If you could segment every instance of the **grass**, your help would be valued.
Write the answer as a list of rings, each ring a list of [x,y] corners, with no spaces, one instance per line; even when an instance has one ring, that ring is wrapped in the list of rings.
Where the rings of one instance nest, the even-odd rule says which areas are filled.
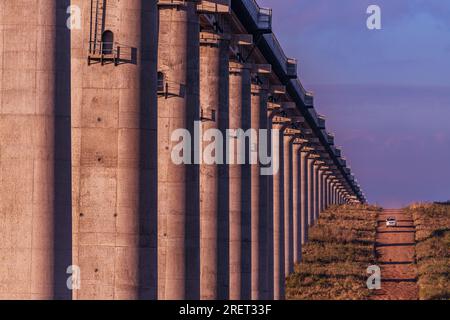
[[[433,300],[450,299],[450,281],[449,277],[450,269],[450,205],[446,203],[437,203],[433,204],[416,204],[407,208],[412,214],[416,227],[416,256],[418,272],[419,298],[423,300]]]
[[[375,263],[375,254],[374,247],[376,231],[376,217],[381,208],[371,206],[361,205],[359,206],[335,206],[330,208],[322,214],[317,224],[309,229],[309,242],[302,248],[302,264],[296,265],[294,274],[288,277],[286,283],[286,293],[287,299],[296,300],[357,300],[367,299],[371,294],[366,285],[367,275],[366,268]]]

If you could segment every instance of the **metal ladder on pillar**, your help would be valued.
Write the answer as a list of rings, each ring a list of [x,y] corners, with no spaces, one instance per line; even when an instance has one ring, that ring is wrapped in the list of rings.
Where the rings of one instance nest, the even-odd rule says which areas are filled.
[[[115,0],[91,0],[90,9],[90,27],[89,50],[88,64],[90,65],[92,60],[99,62],[103,65],[105,61],[114,61],[117,66],[117,53],[114,42],[109,43],[105,43],[102,38],[107,26],[107,19],[108,21],[108,27],[113,29],[114,25],[115,16],[108,13],[109,9],[115,8],[115,4],[110,4]],[[105,51],[104,45],[108,46],[108,50]]]

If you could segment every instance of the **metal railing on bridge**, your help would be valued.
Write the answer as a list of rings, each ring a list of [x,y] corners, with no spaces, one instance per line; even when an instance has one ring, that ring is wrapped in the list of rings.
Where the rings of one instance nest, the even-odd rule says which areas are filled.
[[[264,36],[271,49],[273,53],[276,57],[283,69],[287,77],[293,79],[297,78],[297,60],[292,58],[288,58],[285,54],[278,40],[275,35],[272,33],[264,35]]]
[[[259,6],[256,0],[242,0],[243,3],[252,17],[259,30],[262,31],[271,32],[272,26],[272,9],[268,8],[264,8]]]

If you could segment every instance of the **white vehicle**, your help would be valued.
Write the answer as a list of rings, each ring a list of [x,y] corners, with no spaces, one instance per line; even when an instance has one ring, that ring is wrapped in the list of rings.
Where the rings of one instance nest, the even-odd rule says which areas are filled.
[[[389,227],[396,227],[397,225],[397,221],[395,217],[388,217],[386,220],[386,226]]]

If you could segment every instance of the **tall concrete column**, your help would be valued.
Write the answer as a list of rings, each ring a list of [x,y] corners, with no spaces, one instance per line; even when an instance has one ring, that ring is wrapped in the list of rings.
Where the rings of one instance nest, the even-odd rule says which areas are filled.
[[[202,141],[202,150],[209,159],[202,159],[208,161],[200,166],[200,299],[227,299],[229,291],[228,276],[228,261],[225,257],[228,251],[228,205],[224,203],[228,198],[223,196],[228,193],[228,181],[220,174],[221,165],[217,163],[217,155],[225,155],[223,145],[216,141],[211,136]],[[200,34],[200,107],[203,113],[202,134],[212,130],[220,130],[225,137],[225,125],[228,121],[229,95],[229,36],[225,34],[218,34],[212,31],[205,31]],[[210,146],[214,141],[215,147],[212,152]]]
[[[303,143],[300,139],[296,138],[292,138],[292,146],[291,150],[292,154],[291,158],[292,160],[292,184],[291,188],[292,200],[293,226],[293,263],[300,263],[301,259],[302,251],[302,226],[301,211],[302,213],[301,205],[302,207],[301,198],[302,197],[301,190],[301,150]]]
[[[334,192],[334,177],[330,184],[330,204],[333,205],[334,205],[334,200],[333,196]]]
[[[334,206],[336,203],[336,187],[334,181],[333,182],[331,188],[332,193],[331,194],[331,202]]]
[[[331,175],[328,180],[327,187],[327,207],[330,207],[332,205],[331,200],[331,193],[332,191],[331,186],[333,178]]]
[[[323,189],[324,175],[324,171],[322,167],[319,168],[318,179],[318,208],[317,217],[318,219],[320,215],[323,211],[323,195],[324,197]]]
[[[328,174],[327,173],[327,169],[324,169],[322,179],[322,199],[321,204],[322,212],[326,210],[326,186]]]
[[[66,288],[67,269],[71,264],[71,176],[70,165],[71,157],[70,140],[70,31],[65,27],[66,17],[65,12],[71,1],[52,0],[34,1],[19,1],[0,0],[0,208],[0,299],[71,299],[71,292]]]
[[[319,192],[320,188],[320,175],[319,177],[320,170],[320,166],[316,161],[313,168],[314,168],[313,177],[314,184],[313,197],[314,206],[313,207],[313,219],[314,223],[318,220],[319,212],[319,200],[320,200],[319,196],[320,196]]]
[[[314,224],[314,220],[315,216],[314,212],[315,208],[315,176],[314,163],[317,159],[309,157],[308,160],[308,226],[313,226]]]
[[[252,227],[251,234],[251,241],[252,245],[251,249],[252,281],[252,300],[268,299],[267,276],[268,278],[268,262],[267,258],[268,252],[267,244],[268,212],[268,176],[261,175],[257,153],[252,154],[256,163],[252,162],[251,167],[251,223]],[[255,130],[254,141],[251,141],[251,149],[253,152],[260,149],[259,142],[259,130],[263,129],[267,130],[267,114],[268,84],[252,84],[251,109],[251,129]]]
[[[274,226],[274,217],[279,215],[280,208],[279,207],[279,201],[274,201],[278,199],[279,191],[279,170],[272,172],[272,175],[266,176],[267,186],[267,228],[266,232],[267,238],[267,283],[266,281],[267,289],[267,299],[271,300],[275,298],[275,267]],[[268,110],[267,115],[267,126],[269,130],[268,154],[274,159],[274,155],[279,154],[279,136],[278,139],[274,135],[274,129],[281,129],[280,125],[275,124],[274,119],[278,112],[277,110]],[[274,197],[276,193],[278,197]]]
[[[291,142],[292,138],[292,133],[285,129],[283,140],[283,169],[284,174],[283,178],[284,214],[284,258],[285,260],[284,265],[285,269],[284,274],[286,276],[290,274],[294,271],[293,252],[293,221],[292,198],[292,150],[292,146]]]
[[[199,177],[199,166],[194,164],[175,164],[171,156],[173,147],[179,142],[171,142],[172,135],[176,129],[187,129],[194,138],[194,122],[200,119],[199,104],[199,63],[200,59],[199,38],[199,19],[196,9],[198,4],[194,1],[189,1],[178,5],[159,5],[159,38],[158,71],[163,72],[168,92],[158,99],[158,256],[158,299],[200,299],[200,264]],[[193,154],[186,154],[189,161],[195,160]]]
[[[245,299],[247,300],[251,298],[251,208],[251,201],[249,192],[251,181],[250,177],[249,166],[237,164],[237,156],[240,149],[235,142],[239,140],[234,136],[230,138],[230,142],[235,144],[234,152],[230,157],[235,159],[234,164],[229,164],[229,196],[230,242],[230,299],[235,300]],[[229,112],[229,129],[241,129],[245,127],[250,119],[251,103],[251,82],[250,65],[234,62],[230,62],[230,80],[229,95],[230,99]]]
[[[331,207],[333,204],[333,179],[334,179],[333,177],[330,181],[330,183],[328,187],[330,191],[329,190],[330,194],[330,197],[328,201],[329,201]]]
[[[272,175],[273,186],[273,246],[274,250],[273,255],[274,266],[273,270],[274,278],[274,299],[277,300],[284,299],[285,277],[285,267],[284,244],[284,164],[284,152],[283,148],[284,144],[284,135],[283,133],[285,128],[284,123],[275,117],[272,123],[272,130],[278,130],[280,135],[278,145],[273,145],[272,154],[279,153],[279,170]]]
[[[309,214],[309,188],[308,190],[309,182],[309,174],[310,176],[309,170],[308,159],[309,151],[303,151],[303,147],[300,156],[300,169],[301,181],[300,186],[301,200],[300,198],[301,204],[301,227],[302,225],[301,240],[302,244],[306,243],[308,239]]]
[[[157,188],[156,184],[157,124],[156,114],[157,106],[157,11],[156,2],[140,1],[110,3],[101,9],[101,15],[91,14],[91,2],[87,0],[74,0],[69,3],[82,9],[82,20],[81,29],[75,28],[71,29],[71,41],[72,157],[73,201],[73,264],[81,269],[81,289],[74,291],[74,299],[156,299],[157,268],[156,237],[157,222],[156,203]],[[101,59],[103,51],[90,51],[90,47],[99,47],[103,30],[115,39],[106,61]],[[98,36],[97,42],[90,43],[90,34]],[[102,25],[102,30],[93,31],[95,23]]]

